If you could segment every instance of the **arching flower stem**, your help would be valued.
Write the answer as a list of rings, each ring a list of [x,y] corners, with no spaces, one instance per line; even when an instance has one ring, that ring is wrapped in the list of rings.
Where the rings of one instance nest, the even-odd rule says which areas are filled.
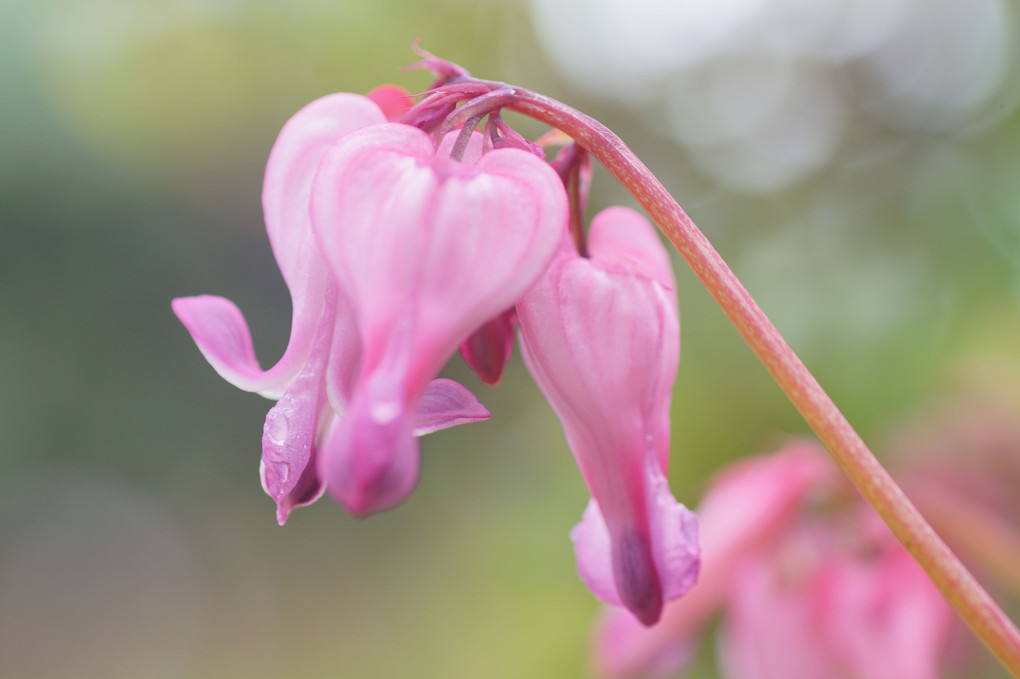
[[[610,171],[638,201],[693,270],[861,494],[889,526],[895,535],[922,567],[955,611],[1014,677],[1020,678],[1020,632],[915,508],[804,365],[711,244],[665,188],[618,136],[594,119],[554,99],[524,89],[471,78],[469,82],[485,84],[507,102],[502,106],[538,120],[566,133]]]

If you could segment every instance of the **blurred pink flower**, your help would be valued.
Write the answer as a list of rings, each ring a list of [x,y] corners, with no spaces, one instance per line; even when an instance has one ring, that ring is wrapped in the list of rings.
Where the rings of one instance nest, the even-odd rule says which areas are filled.
[[[595,594],[608,603],[625,607],[646,626],[657,622],[664,603],[681,595],[697,580],[699,565],[696,517],[671,496],[665,476],[669,457],[669,408],[679,352],[679,327],[672,271],[667,254],[651,225],[633,210],[612,207],[594,218],[587,241],[590,258],[580,257],[569,234],[565,232],[555,261],[518,304],[523,356],[534,377],[561,420],[568,441],[593,498],[581,522],[572,532],[580,574]]]
[[[824,451],[812,444],[794,444],[775,454],[742,461],[723,473],[711,486],[699,508],[703,537],[704,574],[687,597],[668,606],[659,627],[648,630],[609,610],[600,623],[595,646],[596,664],[602,675],[613,677],[665,676],[675,673],[689,658],[698,632],[715,614],[721,614],[719,657],[724,676],[730,679],[833,679],[876,678],[933,679],[937,677],[952,619],[950,609],[922,571],[871,510],[844,487],[844,481]]]

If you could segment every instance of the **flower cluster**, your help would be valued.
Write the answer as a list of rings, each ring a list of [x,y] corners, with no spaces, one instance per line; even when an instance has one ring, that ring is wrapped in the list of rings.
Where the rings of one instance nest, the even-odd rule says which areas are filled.
[[[263,199],[268,236],[293,303],[292,332],[284,356],[269,370],[259,368],[246,322],[234,304],[217,296],[177,298],[172,307],[212,366],[233,385],[277,400],[265,420],[261,471],[264,488],[277,504],[278,521],[326,492],[355,516],[397,506],[415,489],[420,467],[419,435],[489,416],[465,386],[436,376],[458,348],[486,384],[498,383],[518,327],[525,361],[559,418],[593,500],[572,535],[581,576],[599,598],[625,608],[644,625],[656,623],[666,602],[680,596],[694,584],[700,567],[697,519],[671,496],[666,479],[670,434],[669,407],[679,351],[678,315],[670,260],[649,222],[630,209],[612,208],[597,215],[586,232],[580,219],[588,191],[591,163],[582,147],[555,133],[543,142],[565,147],[548,163],[541,148],[513,131],[499,116],[502,93],[473,80],[457,67],[430,58],[426,63],[440,78],[417,104],[390,86],[364,95],[334,94],[310,103],[283,127],[266,168]]]

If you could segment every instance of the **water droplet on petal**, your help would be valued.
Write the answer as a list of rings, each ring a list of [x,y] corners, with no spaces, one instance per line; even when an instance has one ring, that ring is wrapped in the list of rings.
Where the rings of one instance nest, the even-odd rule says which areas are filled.
[[[267,416],[265,424],[265,434],[271,443],[276,446],[283,446],[286,442],[289,428],[289,424],[287,416],[274,407]]]

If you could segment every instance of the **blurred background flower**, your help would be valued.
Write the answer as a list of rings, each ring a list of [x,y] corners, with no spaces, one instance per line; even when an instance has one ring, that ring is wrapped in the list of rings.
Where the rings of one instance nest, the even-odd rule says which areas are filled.
[[[483,77],[511,81],[562,99],[612,126],[675,193],[869,442],[880,443],[907,415],[980,370],[998,379],[1000,400],[1020,400],[1020,81],[1017,0],[727,0],[720,2],[497,0],[300,0],[286,4],[229,0],[0,0],[0,531],[0,677],[56,677],[583,677],[590,624],[598,607],[575,574],[568,532],[581,515],[587,496],[555,419],[515,356],[499,389],[485,390],[458,358],[446,373],[475,390],[494,418],[425,439],[422,486],[405,506],[361,522],[322,502],[279,529],[256,473],[265,400],[237,392],[210,371],[168,308],[171,297],[209,292],[234,299],[245,311],[264,364],[283,353],[290,314],[286,288],[275,271],[261,218],[260,191],[265,159],[282,123],[306,102],[331,91],[363,92],[384,81],[424,89],[427,76],[397,70],[412,61],[411,39]],[[807,429],[693,276],[677,261],[683,347],[673,411],[672,488],[680,501],[695,505],[710,471]],[[612,203],[633,204],[607,173],[597,171],[590,214]],[[711,651],[700,653],[690,676],[715,677]],[[507,116],[532,136],[542,127]]]

